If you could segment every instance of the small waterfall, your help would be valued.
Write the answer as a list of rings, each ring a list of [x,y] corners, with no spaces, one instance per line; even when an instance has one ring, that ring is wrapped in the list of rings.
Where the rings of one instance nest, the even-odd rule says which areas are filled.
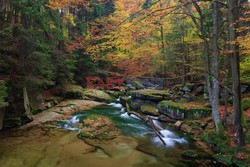
[[[125,112],[125,108],[124,107],[119,111],[124,112]]]
[[[79,123],[79,119],[77,115],[75,116],[73,116],[70,120],[70,122],[74,124]]]
[[[122,105],[119,103],[110,103],[107,105],[112,106],[118,108],[122,108]]]
[[[65,120],[60,123],[60,128],[62,128],[73,131],[77,131],[81,130],[75,125],[78,123],[79,123],[79,119],[77,115],[76,116],[72,116],[69,120]]]
[[[118,102],[120,102],[120,96],[115,100]]]
[[[164,136],[163,139],[165,141],[166,145],[166,147],[171,147],[176,146],[174,145],[178,143],[180,144],[184,144],[188,142],[183,138],[181,138],[177,136],[172,132],[165,128],[165,130],[157,120],[153,120],[154,124],[158,127],[162,129],[161,131],[160,129],[161,134]],[[162,144],[162,142],[158,137],[154,137],[153,140],[153,142],[158,144]]]
[[[126,118],[130,118],[130,117],[126,111],[125,113],[121,114],[121,117]]]

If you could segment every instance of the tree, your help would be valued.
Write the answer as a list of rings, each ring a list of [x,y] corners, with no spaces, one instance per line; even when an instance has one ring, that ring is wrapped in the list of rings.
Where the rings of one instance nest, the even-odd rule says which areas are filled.
[[[212,108],[212,113],[213,117],[216,127],[217,132],[223,130],[223,126],[220,119],[219,110],[219,66],[218,67],[219,59],[218,40],[219,24],[218,26],[219,12],[219,5],[217,2],[213,2],[213,33],[211,43],[212,41],[212,49],[211,68],[211,74],[208,74],[212,77],[210,78],[212,79],[208,78],[213,81],[209,83],[210,87],[208,88],[210,93],[209,92],[210,97],[210,101]]]
[[[243,145],[244,145],[244,136],[243,129],[241,124],[242,118],[241,102],[240,89],[240,79],[239,52],[239,48],[237,43],[236,42],[237,36],[236,29],[238,24],[239,14],[239,5],[237,0],[228,0],[228,8],[229,28],[229,40],[230,44],[231,60],[231,64],[233,83],[233,97],[234,117],[234,131],[235,143],[238,149],[239,148]]]
[[[205,18],[205,16],[201,8],[197,2],[193,1],[192,2],[192,3],[197,12],[199,16],[198,20],[192,12],[191,7],[187,6],[186,7],[188,14],[192,19],[198,30],[200,31],[202,40],[203,40],[203,47],[204,51],[205,63],[206,75],[205,73],[206,79],[206,87],[208,92],[209,98],[210,103],[212,107],[212,112],[214,123],[215,121],[216,131],[218,132],[224,129],[222,123],[220,119],[219,110],[219,76],[219,65],[218,67],[219,60],[218,39],[218,35],[219,27],[218,23],[219,9],[218,4],[215,0],[212,5],[213,7],[212,13],[212,17],[213,29],[212,38],[210,37],[209,32],[206,31]],[[210,54],[210,47],[209,42],[211,42],[212,48],[212,57]]]

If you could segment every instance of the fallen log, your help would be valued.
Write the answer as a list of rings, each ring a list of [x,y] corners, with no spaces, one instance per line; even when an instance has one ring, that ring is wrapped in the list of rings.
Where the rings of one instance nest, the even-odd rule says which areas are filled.
[[[139,114],[135,112],[129,112],[128,115],[131,116],[129,115],[134,115],[140,119],[141,120],[148,124],[150,126],[151,126],[155,134],[161,141],[165,146],[166,144],[167,143],[163,140],[163,136],[164,137],[160,131],[160,130],[164,130],[162,128],[155,125],[152,118],[149,116],[144,116]]]

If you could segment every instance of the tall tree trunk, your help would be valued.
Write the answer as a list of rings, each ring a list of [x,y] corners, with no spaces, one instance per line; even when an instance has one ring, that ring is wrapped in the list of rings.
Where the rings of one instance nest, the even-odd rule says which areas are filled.
[[[58,49],[59,51],[63,52],[64,48],[64,41],[63,40],[59,40]],[[64,14],[63,11],[64,13],[63,9],[61,9],[59,10],[60,14],[60,15],[61,20],[64,16]],[[59,27],[62,34],[63,32],[63,27],[64,29],[63,24],[64,23],[60,22],[60,27]]]
[[[192,0],[192,4],[193,4],[200,17],[199,22],[199,24],[197,21],[193,15],[192,17],[192,12],[190,7],[186,7],[186,8],[191,15],[191,19],[192,19],[197,28],[201,33],[201,37],[203,41],[204,53],[205,59],[206,79],[206,86],[209,97],[209,100],[211,104],[212,108],[212,113],[217,132],[223,130],[223,128],[219,115],[219,91],[218,70],[218,42],[217,44],[218,36],[218,5],[215,1],[213,7],[213,30],[212,47],[213,53],[211,58],[209,51],[209,42],[207,39],[207,37],[204,22],[204,17],[200,7],[199,7],[198,3],[193,0]]]
[[[164,27],[162,21],[163,21],[163,17],[160,17],[160,27],[161,43],[162,55],[163,53],[162,58],[163,60],[164,58],[164,62],[166,57],[165,53],[164,48],[165,50],[164,34]],[[163,73],[162,78],[168,77],[167,76],[167,68],[166,70],[167,65],[168,64],[164,63],[163,68]],[[163,86],[164,84],[163,88],[165,89],[167,84],[167,80],[164,79],[163,82]],[[160,1],[160,9],[161,9],[163,5],[161,0]]]
[[[187,53],[186,54],[185,40],[185,35],[187,35],[183,32],[185,31],[184,26],[184,20],[182,17],[181,30],[183,33],[182,37],[180,38],[182,38],[181,42],[182,40],[181,48],[182,52],[181,56],[182,54],[182,76],[183,74],[182,81],[183,86],[186,82],[187,80],[186,73],[187,75],[186,64],[187,55],[186,57]]]
[[[244,145],[244,135],[241,123],[241,119],[242,115],[241,106],[240,85],[240,81],[239,60],[239,48],[237,44],[235,42],[237,37],[236,30],[237,26],[237,22],[239,18],[239,11],[238,0],[228,0],[228,9],[229,29],[230,50],[231,52],[231,66],[233,82],[233,97],[234,117],[234,131],[235,143],[238,149],[239,148],[243,145]]]
[[[213,28],[212,45],[211,43],[212,47],[211,68],[212,81],[211,86],[211,94],[210,101],[212,108],[212,113],[216,128],[217,133],[218,132],[224,129],[223,128],[220,118],[219,111],[219,89],[218,70],[218,61],[219,63],[218,56],[219,58],[218,49],[218,41],[217,43],[218,37],[218,28],[219,30],[218,23],[218,15],[219,9],[218,4],[219,3],[215,2],[213,4],[213,17],[212,15],[213,23]]]

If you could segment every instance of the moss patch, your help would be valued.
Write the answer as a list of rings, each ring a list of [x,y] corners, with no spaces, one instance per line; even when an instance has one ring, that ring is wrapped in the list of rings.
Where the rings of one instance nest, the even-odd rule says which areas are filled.
[[[72,84],[67,84],[63,86],[63,93],[64,97],[68,98],[77,99],[82,99],[83,97],[83,90],[84,90],[80,85]]]
[[[119,135],[119,132],[117,128],[116,129],[111,121],[111,120],[106,117],[97,115],[90,115],[90,116],[83,120],[82,123],[81,131],[79,135],[80,138],[84,138],[102,140],[111,140],[115,138]]]
[[[126,107],[126,105],[128,102],[130,98],[126,96],[122,96],[121,98],[120,96],[120,101],[123,106]]]
[[[153,106],[154,105],[145,104],[141,106],[140,109],[143,113],[156,116],[160,114],[159,113],[157,107]]]
[[[103,91],[95,89],[84,89],[83,92],[82,91],[84,97],[88,97],[88,98],[98,101],[102,101],[106,102],[115,101],[115,99],[113,98],[108,94]]]
[[[174,118],[180,119],[189,118],[194,119],[198,119],[209,116],[211,114],[211,110],[205,107],[204,106],[203,104],[193,103],[176,103],[172,101],[162,101],[158,103],[158,107],[161,113],[166,114],[171,117]]]
[[[169,92],[165,90],[161,90],[147,89],[140,89],[142,90],[138,90],[132,91],[130,92],[132,97],[135,98],[136,98],[144,100],[151,100],[158,101],[165,100],[163,99],[169,100],[171,97]]]
[[[233,147],[230,147],[230,139],[227,134],[224,133],[226,132],[222,132],[218,133],[213,130],[215,129],[206,129],[202,135],[201,137],[206,143],[211,144],[214,148],[215,151],[222,153],[233,153],[235,151]]]
[[[242,110],[244,111],[250,108],[250,98],[244,98],[241,100]]]

